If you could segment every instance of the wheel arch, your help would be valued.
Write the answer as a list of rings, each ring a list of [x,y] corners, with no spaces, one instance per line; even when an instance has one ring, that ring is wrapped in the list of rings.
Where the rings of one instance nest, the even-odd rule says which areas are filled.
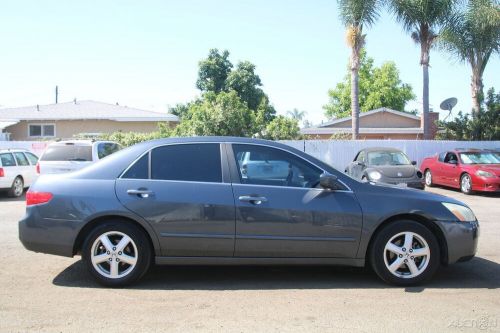
[[[152,256],[160,252],[159,244],[154,239],[152,233],[145,228],[143,224],[132,218],[128,216],[119,215],[113,214],[115,215],[106,215],[97,217],[89,221],[82,227],[74,241],[73,250],[73,255],[81,253],[81,250],[86,237],[94,228],[107,222],[112,221],[120,220],[133,225],[137,227],[144,232],[148,240],[153,251]]]
[[[440,261],[442,265],[447,265],[448,261],[448,247],[446,239],[443,232],[439,226],[435,223],[427,218],[423,216],[415,214],[399,214],[390,217],[386,219],[380,223],[372,234],[370,238],[369,243],[367,247],[365,257],[367,261],[369,257],[369,254],[372,250],[374,240],[380,231],[390,224],[394,223],[400,220],[410,220],[421,224],[431,231],[435,235],[439,245],[440,251]]]

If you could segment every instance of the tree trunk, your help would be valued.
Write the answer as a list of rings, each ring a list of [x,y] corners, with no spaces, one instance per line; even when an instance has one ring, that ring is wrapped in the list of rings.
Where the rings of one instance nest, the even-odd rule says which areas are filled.
[[[359,97],[358,74],[358,66],[351,66],[351,101],[352,123],[352,139],[356,141],[359,137]]]
[[[476,117],[480,110],[480,106],[483,96],[483,90],[482,75],[480,74],[480,70],[477,68],[473,68],[472,71],[471,85],[472,101],[473,112],[472,113],[473,117]]]
[[[422,63],[423,75],[423,104],[422,125],[424,133],[424,139],[427,140],[433,139],[430,136],[429,112],[429,82],[428,63]]]

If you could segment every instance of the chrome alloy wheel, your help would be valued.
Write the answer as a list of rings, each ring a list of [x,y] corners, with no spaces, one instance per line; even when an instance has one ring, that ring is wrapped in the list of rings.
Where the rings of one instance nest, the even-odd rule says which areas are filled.
[[[428,169],[425,173],[425,184],[428,186],[432,185],[432,175],[430,171]]]
[[[138,255],[137,247],[133,240],[126,234],[118,231],[110,231],[103,234],[94,241],[91,250],[91,261],[96,271],[104,277],[113,279],[122,278],[126,276],[133,271],[137,263]]]
[[[24,185],[22,180],[18,177],[14,180],[13,189],[13,193],[15,197],[18,197],[22,195],[24,190]]]
[[[394,275],[399,278],[403,278],[407,279],[416,277],[425,271],[429,263],[431,254],[429,246],[423,237],[413,232],[403,232],[395,235],[388,241],[384,249],[384,261],[387,269]]]
[[[469,193],[471,189],[471,180],[470,176],[466,175],[464,175],[461,180],[461,188],[462,192],[467,193]]]

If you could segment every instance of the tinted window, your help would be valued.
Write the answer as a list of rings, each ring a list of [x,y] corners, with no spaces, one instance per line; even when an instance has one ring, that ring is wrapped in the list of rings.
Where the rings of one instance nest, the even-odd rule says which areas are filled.
[[[16,163],[12,154],[8,153],[3,153],[5,154],[0,154],[0,159],[2,163],[1,164],[3,167],[16,166]]]
[[[451,161],[457,162],[457,158],[456,154],[452,153],[448,153],[445,158],[444,162],[447,163],[453,162]]]
[[[38,157],[35,155],[31,153],[27,152],[23,153],[26,155],[31,164],[32,165],[36,165],[36,164],[38,161]]]
[[[220,144],[206,143],[208,144],[184,144],[159,147],[152,150],[151,175],[152,179],[189,181],[210,182],[222,182],[222,176],[220,150]]]
[[[74,145],[69,144],[67,145],[53,145],[48,147],[45,151],[40,160],[45,161],[92,161],[92,147],[88,146]]]
[[[304,160],[290,153],[278,149],[254,145],[244,145],[234,144],[233,149],[241,183],[248,184],[269,185],[278,186],[301,187],[309,188],[314,187],[319,183],[319,179],[322,171]]]
[[[99,143],[97,148],[98,152],[98,158],[101,159],[107,156],[120,150],[120,146],[118,144],[114,143]]]
[[[18,166],[29,166],[29,164],[28,160],[23,153],[19,152],[15,152],[14,155],[16,159]]]
[[[125,173],[122,177],[123,178],[134,179],[148,179],[149,177],[149,154],[146,154],[143,156],[132,165]]]

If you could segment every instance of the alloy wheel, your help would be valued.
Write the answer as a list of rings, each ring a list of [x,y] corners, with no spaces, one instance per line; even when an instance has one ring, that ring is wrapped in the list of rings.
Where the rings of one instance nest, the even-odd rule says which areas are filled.
[[[461,188],[462,192],[467,193],[469,193],[471,190],[472,185],[471,184],[471,179],[469,175],[464,175],[461,180]]]
[[[428,169],[425,173],[425,184],[428,186],[432,185],[432,175],[430,171]]]
[[[416,233],[407,231],[399,233],[393,236],[386,244],[383,252],[385,265],[391,274],[399,278],[410,279],[418,276],[425,271],[429,263],[431,255],[429,245],[423,237]]]
[[[22,178],[17,177],[14,181],[14,182],[13,186],[14,190],[13,192],[15,197],[18,197],[22,195],[24,190],[24,185],[22,180],[20,179]]]

